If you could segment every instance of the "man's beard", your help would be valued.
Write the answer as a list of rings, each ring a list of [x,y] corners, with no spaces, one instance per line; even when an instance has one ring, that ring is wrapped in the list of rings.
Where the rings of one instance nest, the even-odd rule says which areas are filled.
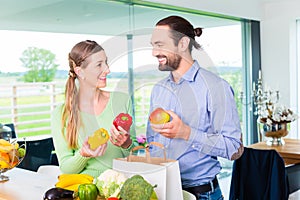
[[[172,55],[174,56],[168,57],[167,58],[167,63],[165,64],[159,64],[159,70],[162,71],[172,71],[177,70],[181,61],[182,57],[180,55],[176,54]]]

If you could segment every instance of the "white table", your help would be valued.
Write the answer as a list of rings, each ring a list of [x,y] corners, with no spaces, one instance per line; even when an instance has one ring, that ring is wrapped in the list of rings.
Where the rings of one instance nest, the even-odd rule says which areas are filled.
[[[52,188],[57,181],[57,177],[53,176],[35,172],[19,168],[15,168],[5,173],[5,175],[9,176],[10,180],[4,182],[0,182],[0,200],[42,200],[45,193],[48,189]],[[188,192],[183,191],[183,200],[195,200],[196,198]]]
[[[57,177],[55,177],[23,169],[15,168],[3,174],[9,176],[9,180],[5,182],[0,182],[0,200],[42,200],[45,192],[49,189],[52,188],[57,181]]]

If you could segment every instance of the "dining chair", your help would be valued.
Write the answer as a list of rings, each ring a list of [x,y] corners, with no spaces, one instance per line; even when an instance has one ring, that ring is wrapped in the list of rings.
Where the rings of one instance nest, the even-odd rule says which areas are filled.
[[[229,197],[230,200],[252,200],[256,199],[263,200],[288,200],[289,194],[289,185],[288,178],[284,162],[282,158],[277,152],[276,150],[262,150],[249,148],[245,147],[243,155],[239,159],[235,160],[233,164],[231,181]]]
[[[51,164],[51,160],[52,152],[54,148],[52,137],[48,137],[50,138],[46,138],[35,140],[26,140],[26,154],[23,160],[17,167],[30,170],[33,171],[37,171],[40,166],[43,165],[49,165]]]
[[[59,166],[59,164],[58,159],[54,148],[51,155],[51,165],[55,165]]]

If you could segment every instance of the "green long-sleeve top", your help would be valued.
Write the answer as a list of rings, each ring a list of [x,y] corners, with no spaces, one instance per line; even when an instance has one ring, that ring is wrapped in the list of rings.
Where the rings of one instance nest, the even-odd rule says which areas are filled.
[[[132,106],[130,98],[127,94],[118,92],[111,92],[109,101],[103,112],[99,115],[94,115],[82,112],[80,112],[81,122],[81,126],[79,130],[78,145],[78,149],[70,149],[63,134],[61,132],[61,125],[62,109],[64,105],[57,106],[53,112],[51,118],[51,133],[52,133],[55,150],[59,163],[60,168],[63,173],[81,173],[88,174],[94,177],[98,177],[101,173],[107,169],[112,168],[112,163],[114,158],[126,157],[129,153],[129,151],[132,147],[132,145],[127,149],[115,146],[109,140],[105,154],[101,156],[93,158],[82,157],[79,151],[85,139],[94,133],[97,129],[102,128],[106,129],[109,133],[115,117],[121,112],[128,113],[132,116]],[[135,138],[135,127],[133,121],[130,131],[131,138]]]

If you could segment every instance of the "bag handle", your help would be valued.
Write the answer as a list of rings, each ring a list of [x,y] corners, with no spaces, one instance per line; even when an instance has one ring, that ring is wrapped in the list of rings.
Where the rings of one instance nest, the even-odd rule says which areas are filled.
[[[150,154],[149,148],[151,145],[156,146],[162,149],[164,154],[164,161],[166,161],[166,151],[164,145],[158,142],[151,142],[145,146],[137,146],[131,149],[133,150],[130,151],[130,155],[127,157],[127,161],[131,162],[131,156],[133,152],[141,149],[145,149],[146,151],[146,161],[149,162],[150,162],[151,158],[152,158]]]

